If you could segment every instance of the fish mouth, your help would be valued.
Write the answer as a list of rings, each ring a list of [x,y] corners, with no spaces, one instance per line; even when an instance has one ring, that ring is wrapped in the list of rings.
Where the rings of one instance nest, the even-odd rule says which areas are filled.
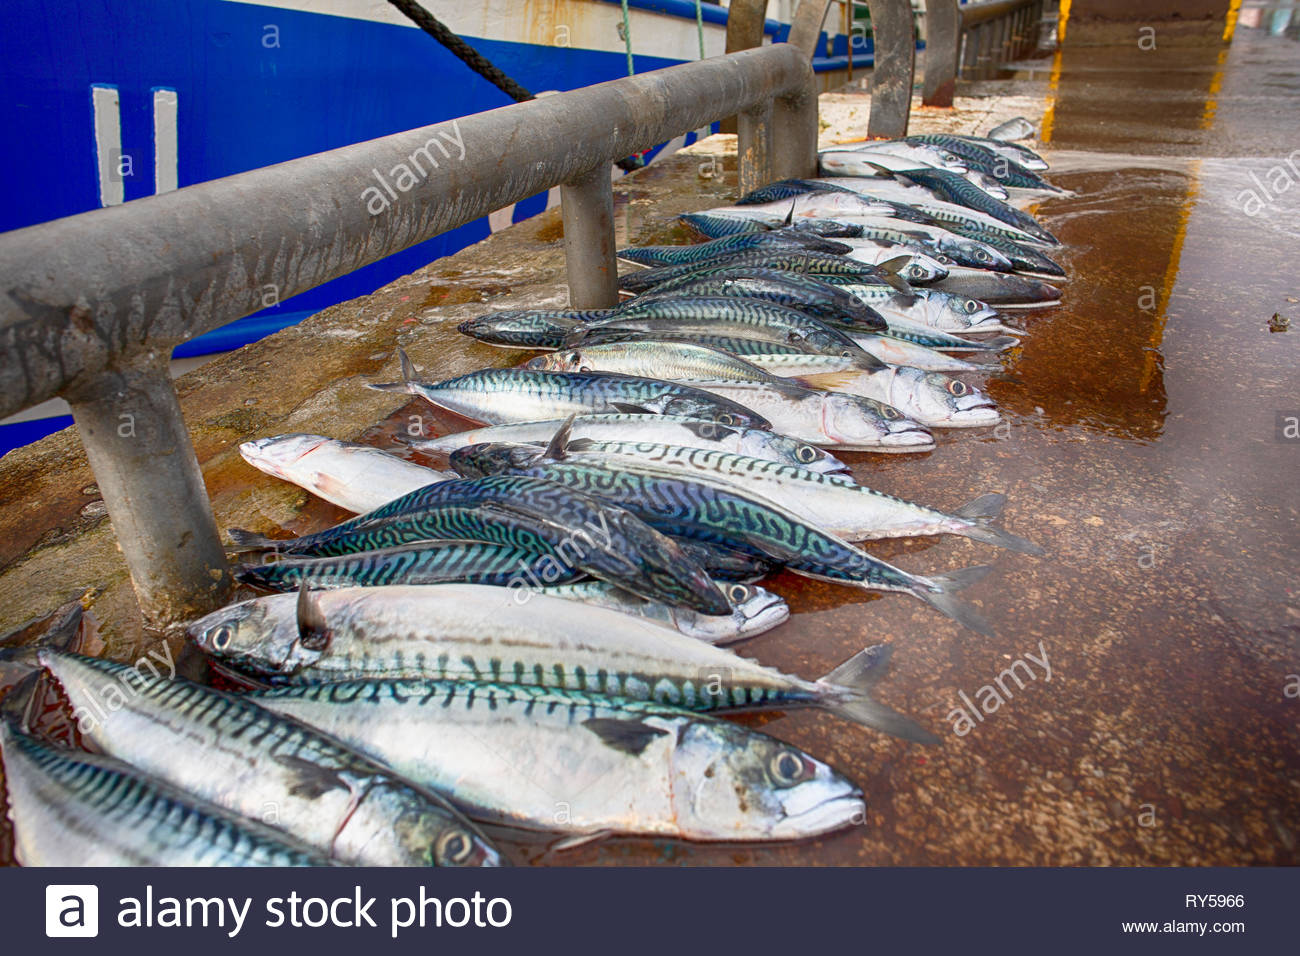
[[[772,826],[770,834],[774,839],[785,839],[815,836],[837,830],[859,821],[865,821],[866,807],[865,801],[860,791],[852,789],[847,793],[837,794],[799,812],[789,813]]]
[[[888,452],[905,452],[926,450],[934,446],[934,437],[925,426],[909,419],[891,421],[888,426],[888,431],[881,440],[881,445],[877,450]]]
[[[295,451],[277,454],[270,450],[278,445],[282,447],[288,443],[283,440],[289,436],[276,436],[249,440],[240,444],[239,451],[242,457],[251,464],[278,477],[284,478],[287,467],[297,462],[330,440],[323,436],[294,436],[298,439],[294,444]]]
[[[953,412],[948,419],[940,424],[941,427],[958,428],[966,428],[983,427],[996,424],[1002,419],[995,404],[988,402]]]
[[[737,640],[758,635],[774,628],[788,620],[790,616],[789,606],[780,596],[773,594],[756,610],[749,612],[737,631],[736,637],[731,640]]]

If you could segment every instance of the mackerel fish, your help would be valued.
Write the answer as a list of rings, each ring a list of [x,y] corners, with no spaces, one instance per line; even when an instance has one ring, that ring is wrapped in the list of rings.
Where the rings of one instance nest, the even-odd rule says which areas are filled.
[[[911,740],[933,742],[937,739],[909,719],[873,701],[862,675],[871,655],[862,651],[816,682],[789,675],[715,646],[615,611],[524,591],[471,585],[445,585],[436,587],[359,588],[262,597],[225,607],[192,624],[188,634],[203,651],[240,669],[283,683],[410,678],[516,684],[664,703],[696,712],[819,707],[856,723]]]
[[[183,791],[247,818],[259,818],[269,806],[276,808],[275,827],[323,854],[351,865],[390,866],[496,866],[500,855],[447,800],[411,783],[317,731],[259,707],[247,697],[145,671],[140,667],[42,648],[37,657],[69,699],[81,733],[95,748]]]
[[[989,568],[972,568],[949,575],[922,577],[897,569],[786,509],[724,483],[693,477],[681,471],[627,458],[613,459],[606,456],[565,456],[566,436],[561,432],[547,449],[515,445],[479,445],[459,450],[452,455],[452,467],[462,474],[519,474],[537,476],[595,493],[628,508],[656,527],[667,532],[747,549],[781,562],[785,568],[805,576],[875,590],[909,593],[973,630],[988,634],[989,626],[973,609],[957,600],[952,593],[982,577]]]
[[[9,720],[0,720],[0,754],[3,760],[10,818],[14,825],[14,857],[22,866],[223,866],[296,867],[332,865],[328,857],[256,821],[243,818],[149,778],[119,761],[99,755],[53,747],[17,729]]]
[[[865,819],[861,791],[831,768],[787,744],[723,720],[660,704],[607,697],[586,692],[505,683],[446,680],[377,680],[268,690],[255,695],[260,704],[321,728],[412,777],[453,791],[473,815],[514,827],[556,830],[590,838],[613,832],[702,841],[758,841],[796,839],[828,832]],[[398,725],[408,732],[390,733]]]

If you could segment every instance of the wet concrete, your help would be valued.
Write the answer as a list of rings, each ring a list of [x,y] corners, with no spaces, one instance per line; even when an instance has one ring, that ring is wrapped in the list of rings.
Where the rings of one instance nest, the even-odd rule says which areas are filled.
[[[995,570],[968,594],[998,630],[996,639],[965,632],[916,601],[777,576],[767,584],[790,600],[790,623],[741,647],[743,653],[794,673],[815,677],[870,642],[892,641],[897,654],[878,696],[941,734],[941,746],[919,749],[810,712],[742,718],[828,761],[864,786],[870,811],[863,825],[821,840],[779,847],[718,847],[619,838],[555,854],[536,841],[507,841],[517,859],[553,863],[1219,865],[1298,862],[1300,762],[1300,596],[1297,592],[1300,445],[1278,429],[1279,415],[1300,414],[1299,331],[1269,332],[1274,312],[1300,321],[1294,252],[1300,233],[1300,173],[1288,189],[1277,170],[1300,144],[1295,42],[1242,30],[1226,50],[1067,49],[1048,68],[963,92],[1016,92],[1018,112],[1037,97],[1054,181],[1074,194],[1040,204],[1037,215],[1065,244],[1056,256],[1071,274],[1062,306],[1020,315],[1030,334],[987,381],[1007,420],[994,430],[946,432],[927,456],[856,456],[856,477],[881,490],[949,509],[990,490],[1010,495],[1005,526],[1050,550],[1039,560],[955,538],[891,543],[871,550],[911,571],[935,572],[988,562]],[[557,216],[554,211],[181,379],[182,395],[220,525],[301,532],[325,526],[342,513],[243,465],[233,446],[246,437],[301,429],[389,444],[396,429],[447,427],[425,409],[361,387],[368,380],[392,378],[394,339],[435,375],[450,375],[517,357],[458,338],[455,323],[484,310],[563,302]],[[3,630],[51,608],[85,589],[110,655],[130,659],[149,641],[130,611],[130,590],[74,436],[65,433],[0,462]],[[717,142],[644,171],[620,187],[619,241],[680,241],[671,216],[716,202],[734,188],[734,159],[707,155]],[[999,705],[983,688],[1029,654],[1051,661],[1031,682],[1003,676]],[[996,98],[918,129],[995,123]],[[977,719],[962,718],[963,696],[984,703]]]

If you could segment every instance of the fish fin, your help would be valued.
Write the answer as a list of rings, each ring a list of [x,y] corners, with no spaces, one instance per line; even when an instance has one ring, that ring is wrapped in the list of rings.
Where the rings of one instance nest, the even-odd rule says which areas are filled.
[[[639,405],[631,403],[615,402],[609,404],[620,413],[627,414],[645,415],[654,414],[651,410]]]
[[[1007,495],[1000,493],[988,493],[974,499],[953,512],[956,517],[972,520],[987,520],[996,518],[1002,513],[1007,501]]]
[[[1007,501],[1006,495],[999,493],[989,493],[976,498],[954,512],[955,516],[974,523],[958,533],[973,540],[1040,557],[1046,553],[1040,546],[1002,529],[991,527],[988,523],[1000,516]]]
[[[1004,548],[1008,550],[1040,557],[1046,554],[1045,549],[1034,543],[1002,529],[985,525],[978,522],[956,533],[972,540]]]
[[[30,663],[33,669],[17,681],[0,700],[0,716],[25,733],[29,733],[38,715],[39,704],[43,679],[43,672],[39,663],[35,660],[34,648],[23,648],[33,652],[31,660],[23,659],[22,664]]]
[[[331,632],[319,603],[312,595],[306,579],[300,584],[296,606],[298,641],[306,650],[323,651],[328,647],[331,639]]]
[[[937,744],[940,739],[910,718],[887,707],[872,698],[870,693],[885,672],[892,650],[891,645],[875,645],[859,652],[821,678],[819,683],[833,688],[839,696],[828,703],[829,710],[845,719],[902,739],[925,744]]]
[[[936,609],[974,632],[989,636],[995,636],[992,627],[974,608],[955,597],[955,593],[979,581],[992,569],[988,566],[976,566],[945,574],[929,576],[925,580],[938,590],[920,587],[910,592]]]
[[[658,737],[669,735],[668,730],[650,725],[640,720],[624,720],[608,718],[588,718],[581,725],[601,739],[603,743],[615,750],[634,756],[640,756],[649,744]]]
[[[322,497],[329,496],[339,497],[347,493],[347,484],[335,476],[315,471],[310,479],[318,490],[318,495]]]
[[[803,387],[811,389],[841,391],[858,377],[858,370],[843,371],[816,373],[788,379],[788,381],[796,382]]]
[[[991,566],[985,565],[964,568],[948,573],[927,576],[927,580],[941,586],[945,591],[952,592],[963,590],[973,585],[983,579],[993,570]]]
[[[367,383],[367,387],[375,390],[418,394],[414,387],[416,375],[415,369],[404,349],[398,346],[397,351],[399,359],[401,374],[401,381],[396,383]]]
[[[563,838],[549,845],[547,849],[551,852],[561,852],[574,849],[604,839],[613,835],[614,831],[606,829],[600,829],[574,834]]]
[[[831,711],[844,719],[908,741],[929,745],[940,743],[939,738],[912,719],[876,701],[871,697],[859,694],[847,697],[828,706]]]
[[[227,551],[236,552],[263,550],[277,550],[284,542],[269,538],[261,534],[238,528],[231,528],[226,532],[233,545],[226,548]]]
[[[893,646],[889,644],[880,644],[866,647],[827,673],[821,681],[853,689],[868,691],[872,689],[884,675],[893,652]]]
[[[78,597],[57,608],[54,612],[32,620],[0,638],[0,660],[21,660],[23,650],[45,648],[63,651],[70,649],[76,640],[85,615],[80,597],[87,592],[83,591]],[[40,634],[35,640],[22,645],[10,644],[12,640],[20,638],[27,631],[39,628]]]
[[[903,269],[911,264],[912,256],[908,254],[903,254],[884,261],[875,266],[884,273],[897,274]]]
[[[876,171],[876,174],[882,178],[891,179],[898,178],[894,171],[884,166],[866,159],[865,161],[867,165]]]
[[[796,206],[797,199],[792,197],[790,208],[786,215],[785,219],[783,221],[783,226],[788,227],[793,224],[794,213]]]
[[[882,281],[901,294],[911,296],[915,299],[915,291],[911,285],[904,279],[900,276],[891,272],[886,272],[880,276]]]
[[[576,417],[576,413],[568,416],[554,434],[543,453],[543,457],[548,460],[559,461],[563,460],[571,437],[573,424]]]
[[[272,759],[290,772],[289,794],[296,796],[302,796],[308,799],[316,799],[335,789],[341,789],[347,791],[351,789],[338,772],[305,759],[288,754],[278,754]]]

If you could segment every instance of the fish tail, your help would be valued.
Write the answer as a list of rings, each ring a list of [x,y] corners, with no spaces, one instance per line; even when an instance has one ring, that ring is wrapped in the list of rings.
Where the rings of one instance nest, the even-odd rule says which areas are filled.
[[[975,566],[944,574],[929,576],[924,579],[926,585],[915,588],[911,593],[970,630],[990,637],[994,635],[992,627],[973,607],[957,598],[955,592],[962,590],[980,580],[992,569],[988,566]]]
[[[864,649],[835,668],[822,678],[820,683],[834,688],[835,697],[826,705],[832,712],[847,720],[905,740],[926,744],[938,744],[939,738],[908,717],[876,701],[870,694],[884,673],[893,648],[888,645],[876,645]]]
[[[971,539],[1017,552],[1038,556],[1046,555],[1045,550],[1032,542],[1004,530],[990,526],[989,522],[1000,516],[1006,503],[1006,495],[998,493],[989,493],[976,498],[954,512],[954,516],[972,523],[955,532]]]
[[[415,379],[416,375],[414,367],[404,349],[398,347],[396,351],[399,358],[401,373],[401,381],[396,383],[367,383],[367,387],[375,390],[418,394]]]
[[[43,649],[66,651],[72,648],[80,633],[84,615],[83,607],[79,597],[63,605],[41,622],[44,629],[34,640],[21,644],[7,643],[0,647],[0,661],[39,666],[36,662],[36,653]],[[20,631],[25,631],[32,625],[25,625]],[[14,693],[15,687],[5,698]]]
[[[277,550],[283,543],[257,533],[237,528],[230,528],[227,533],[233,545],[226,549],[235,553],[247,551],[272,550]]]

